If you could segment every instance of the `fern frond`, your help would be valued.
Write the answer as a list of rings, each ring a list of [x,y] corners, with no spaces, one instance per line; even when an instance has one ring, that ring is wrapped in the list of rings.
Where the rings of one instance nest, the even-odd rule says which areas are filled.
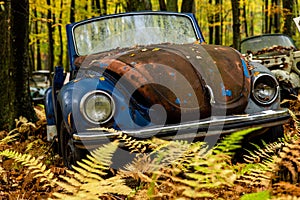
[[[264,191],[262,191],[255,193],[246,194],[241,197],[241,200],[251,200],[255,199],[260,200],[269,200],[271,195],[270,196],[270,191],[266,190]]]
[[[192,189],[188,189],[183,191],[183,195],[190,198],[212,198],[215,196],[211,193],[206,191],[196,191]]]
[[[241,142],[245,135],[249,134],[249,133],[257,130],[261,128],[251,128],[244,130],[235,132],[226,136],[222,139],[218,145],[213,148],[213,153],[218,154],[226,154],[232,156],[234,153],[234,151],[240,148],[241,148]]]
[[[300,187],[298,185],[287,182],[280,182],[275,184],[274,185],[273,190],[273,194],[279,196],[283,194],[292,196],[297,197],[299,197],[300,191]]]
[[[135,179],[136,180],[144,182],[151,182],[152,180],[149,176],[150,173],[154,171],[155,168],[153,164],[153,160],[150,158],[149,154],[142,154],[138,156],[133,160],[133,161],[125,166],[124,169],[119,170],[118,174],[122,177],[131,177]]]
[[[164,165],[175,164],[181,162],[182,159],[186,154],[190,145],[187,142],[183,141],[167,141],[169,142],[160,143],[157,147],[152,153],[151,151],[151,156],[154,156],[154,163],[161,167],[160,168],[164,166]],[[155,139],[156,141],[158,140],[156,139]]]
[[[53,186],[55,184],[56,180],[54,177],[54,175],[50,170],[46,170],[46,166],[39,160],[29,154],[22,154],[18,152],[12,150],[8,150],[8,149],[1,152],[0,153],[1,156],[4,156],[15,160],[23,165],[28,167],[28,169],[32,171],[33,174],[35,174],[34,178],[42,178],[40,177],[44,178],[40,180],[41,182],[45,180]]]
[[[243,182],[247,184],[252,184],[263,187],[272,187],[276,182],[285,180],[295,184],[299,180],[300,162],[299,158],[300,149],[299,145],[300,141],[298,136],[294,136],[290,137],[286,136],[285,138],[282,138],[277,142],[266,145],[264,148],[260,148],[251,152],[249,156],[244,159],[251,163],[255,164],[254,167],[241,176],[239,181]]]
[[[123,143],[125,147],[127,147],[130,151],[132,153],[145,153],[146,151],[153,150],[157,148],[157,144],[153,142],[150,140],[138,140],[121,132],[120,132],[118,137],[120,141],[120,143]]]
[[[132,189],[125,185],[125,183],[121,176],[115,176],[111,178],[102,179],[102,176],[108,174],[104,171],[108,170],[112,162],[111,161],[113,154],[118,147],[119,142],[115,141],[104,145],[93,151],[90,156],[83,160],[77,162],[79,166],[73,166],[73,171],[69,170],[67,172],[68,176],[59,176],[64,181],[57,181],[57,184],[63,188],[64,188],[67,193],[70,193],[70,195],[66,194],[62,195],[58,193],[55,193],[54,196],[58,198],[71,199],[76,199],[80,198],[89,199],[97,199],[103,195],[115,194],[122,195],[129,195],[132,191]]]
[[[95,164],[93,167],[95,170],[96,168],[103,169],[107,169],[107,171],[112,163],[112,161],[111,160],[113,155],[117,149],[119,144],[118,140],[107,144],[105,144],[97,149],[91,152],[91,156],[88,156],[88,159]]]
[[[40,144],[43,144],[43,141],[40,139],[36,139],[31,142],[27,144],[25,152],[30,152],[33,148],[37,148]]]
[[[14,141],[18,138],[16,137],[19,137],[19,133],[15,133],[11,132],[9,134],[2,139],[0,141],[0,145],[4,145]]]
[[[58,193],[54,193],[53,195],[58,198],[69,199],[77,199],[78,197],[86,199],[98,199],[100,195],[101,196],[105,194],[109,194],[128,195],[132,192],[132,189],[125,185],[124,179],[123,181],[120,176],[114,176],[114,177],[106,179],[99,180],[95,179],[83,179],[81,183],[77,181],[76,184],[74,184],[76,180],[72,178],[63,177],[66,182],[58,182],[58,185],[65,189],[70,195],[64,194],[66,195],[62,195]]]
[[[300,123],[297,116],[296,115],[293,111],[289,109],[289,114],[290,114],[292,121],[293,119],[294,125],[295,127],[298,133],[299,133],[300,129]]]

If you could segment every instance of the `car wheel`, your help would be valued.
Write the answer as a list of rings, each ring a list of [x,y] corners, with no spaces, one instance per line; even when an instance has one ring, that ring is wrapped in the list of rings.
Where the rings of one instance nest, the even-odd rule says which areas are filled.
[[[262,133],[250,138],[249,137],[245,137],[242,141],[242,148],[237,150],[232,160],[234,164],[235,163],[240,162],[245,162],[244,158],[246,155],[250,155],[249,151],[252,152],[256,150],[258,149],[256,148],[264,148],[264,144],[267,144],[275,142],[279,140],[279,138],[285,137],[284,136],[284,131],[283,126],[276,126],[264,130]]]
[[[277,139],[284,137],[284,131],[283,126],[277,126],[275,127],[271,127],[267,132],[267,133],[258,138],[260,142],[262,139],[264,142],[268,144],[269,143],[275,142],[279,140]]]
[[[76,161],[81,160],[82,156],[80,149],[76,148],[73,142],[73,140],[65,125],[66,124],[62,121],[60,126],[59,139],[60,149],[63,160],[64,165],[68,168],[71,169],[73,164],[74,166],[76,163]]]

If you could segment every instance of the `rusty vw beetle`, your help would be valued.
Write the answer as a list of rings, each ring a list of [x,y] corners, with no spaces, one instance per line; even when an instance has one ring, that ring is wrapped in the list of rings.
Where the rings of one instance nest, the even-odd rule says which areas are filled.
[[[159,137],[170,140],[175,139],[185,139],[191,141],[200,138],[212,136],[216,138],[225,134],[251,127],[259,126],[263,127],[261,133],[269,138],[275,138],[282,134],[279,127],[289,118],[288,110],[280,108],[279,102],[280,98],[278,82],[269,70],[260,64],[245,61],[239,52],[230,47],[206,44],[196,20],[193,14],[162,12],[135,12],[97,17],[67,25],[68,45],[70,64],[70,77],[66,82],[62,67],[56,67],[52,86],[47,90],[45,104],[47,119],[47,131],[49,140],[57,139],[60,151],[65,163],[69,167],[80,158],[80,150],[85,149],[91,149],[116,138],[119,134],[108,130],[118,130],[132,137],[140,139]]]

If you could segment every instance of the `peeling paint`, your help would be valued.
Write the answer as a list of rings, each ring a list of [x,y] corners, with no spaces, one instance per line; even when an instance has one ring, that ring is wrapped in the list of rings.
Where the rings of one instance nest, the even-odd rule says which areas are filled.
[[[257,76],[261,73],[257,71],[253,74],[253,76]]]
[[[222,88],[222,96],[227,96],[231,97],[232,95],[232,91],[224,88]]]
[[[175,75],[175,73],[173,72],[169,72],[169,75],[174,77]]]
[[[104,81],[105,79],[106,78],[102,76],[98,79],[101,81]]]

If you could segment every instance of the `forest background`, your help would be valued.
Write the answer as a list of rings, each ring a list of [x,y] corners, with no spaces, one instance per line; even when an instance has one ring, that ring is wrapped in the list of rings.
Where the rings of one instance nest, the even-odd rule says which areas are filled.
[[[40,197],[49,196],[51,192],[61,190],[60,186],[50,190],[49,183],[45,190],[42,181],[32,181],[34,174],[16,164],[13,160],[24,163],[31,169],[50,179],[50,183],[55,178],[65,172],[56,161],[49,149],[50,144],[45,145],[40,138],[45,132],[37,133],[37,137],[29,137],[30,131],[18,141],[5,142],[3,137],[7,132],[1,130],[10,129],[17,122],[20,126],[11,131],[20,131],[24,124],[28,124],[29,129],[36,126],[19,116],[25,116],[31,123],[35,117],[29,93],[28,78],[32,71],[44,69],[52,71],[56,65],[61,65],[68,72],[67,44],[65,28],[66,24],[96,16],[124,12],[146,10],[159,10],[185,12],[191,12],[195,14],[207,43],[232,46],[238,49],[241,39],[254,35],[265,33],[284,33],[292,37],[300,48],[300,35],[292,19],[299,16],[300,7],[297,0],[148,0],[10,0],[0,0],[0,113],[0,148],[1,152],[0,172],[0,196],[16,198],[2,198],[6,199],[25,199],[29,196],[36,196]],[[300,163],[298,157],[300,150],[300,140],[295,140],[289,145],[281,142],[284,147],[274,162],[266,163],[264,171],[256,171],[252,178],[244,180],[244,185],[233,183],[237,171],[250,171],[251,167],[255,170],[256,165],[228,165],[229,161],[227,155],[216,153],[217,157],[208,158],[213,164],[207,171],[207,160],[203,161],[202,165],[198,165],[193,156],[186,155],[191,158],[188,162],[197,167],[201,174],[209,176],[208,189],[204,188],[205,195],[213,194],[224,199],[237,199],[245,193],[250,193],[247,199],[256,199],[251,193],[261,191],[260,195],[265,197],[259,199],[269,199],[270,194],[288,194],[299,197],[300,193],[299,182],[300,178],[299,173]],[[33,150],[35,156],[47,162],[55,176],[45,171],[45,166],[32,161],[32,156],[24,157],[11,151],[2,151],[3,148],[13,149],[19,152],[27,152]],[[280,174],[287,174],[281,168],[290,170],[287,175],[294,180],[275,185],[272,181]],[[153,177],[158,180],[161,176],[146,176],[141,172],[141,186],[149,182],[150,187],[149,191],[154,190]],[[189,195],[195,195],[195,186],[199,195],[203,195],[202,191],[203,187],[199,186],[199,182],[191,181],[192,187],[185,187]],[[157,193],[161,195],[177,194],[177,188],[182,189],[177,184],[173,184],[175,190],[169,191],[169,184],[167,180],[165,185],[161,184],[164,189]],[[298,134],[298,120],[293,127],[293,123],[287,125],[288,132]],[[226,144],[220,152],[224,152],[235,146]],[[6,153],[13,159],[2,159],[1,157]],[[137,187],[142,192],[147,192],[147,188]],[[164,171],[178,173],[175,168]],[[299,117],[300,106],[297,105],[296,109]],[[169,181],[168,173],[162,174]],[[175,177],[178,182],[187,182]],[[235,138],[231,138],[234,142],[239,141]],[[148,167],[145,163],[141,162],[143,166]],[[250,187],[253,182],[256,187]],[[199,177],[199,174],[188,174],[193,175]],[[165,155],[170,159],[169,153]],[[199,145],[199,151],[203,148]],[[300,102],[298,97],[296,103]],[[44,169],[39,171],[38,167]],[[285,197],[281,199],[289,199]]]
[[[299,16],[300,7],[297,0],[260,0],[256,1],[244,0],[143,0],[62,0],[58,1],[48,0],[30,0],[30,27],[30,40],[29,44],[30,52],[30,66],[32,70],[47,69],[51,70],[56,65],[61,65],[67,68],[68,64],[65,25],[77,21],[97,16],[117,13],[144,10],[162,10],[184,12],[193,12],[195,15],[201,28],[207,43],[214,44],[218,44],[230,46],[237,42],[234,38],[234,33],[239,33],[239,40],[254,35],[265,33],[284,33],[292,37],[298,43],[300,43],[299,34],[292,20],[295,17]],[[232,12],[237,9],[237,15]],[[233,26],[238,26],[238,32]]]
[[[59,65],[64,67],[65,71],[69,70],[67,51],[67,44],[65,26],[70,23],[97,16],[125,12],[147,10],[155,10],[186,12],[194,12],[207,43],[232,46],[238,50],[241,39],[254,35],[265,33],[284,33],[292,37],[299,46],[300,42],[300,35],[292,19],[299,16],[300,7],[297,0],[258,0],[254,1],[248,0],[54,0],[0,0],[0,45],[0,78],[1,82],[0,89],[0,108],[2,112],[0,116],[0,125],[2,129],[13,126],[14,120],[20,116],[24,116],[31,121],[34,121],[34,114],[28,90],[28,78],[32,71],[44,69],[53,71],[54,67]]]

